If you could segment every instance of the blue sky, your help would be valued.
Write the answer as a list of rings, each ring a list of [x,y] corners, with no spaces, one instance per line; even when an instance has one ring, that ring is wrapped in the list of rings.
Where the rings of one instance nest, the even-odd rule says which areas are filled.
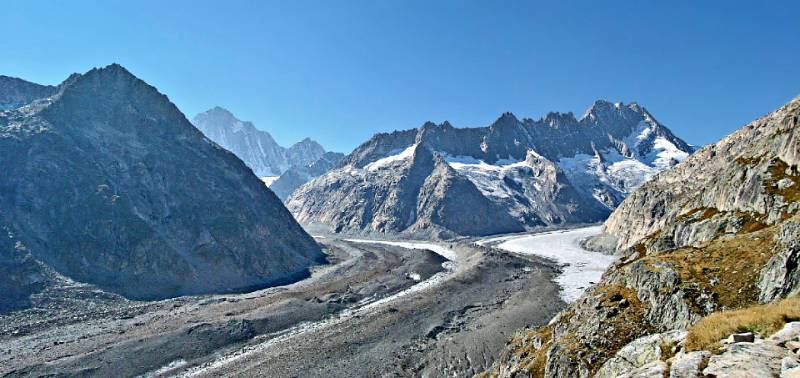
[[[458,127],[487,125],[507,110],[521,117],[539,118],[549,111],[572,111],[580,116],[595,99],[641,103],[679,136],[694,144],[710,143],[800,94],[799,1],[725,1],[675,2],[555,1],[549,2],[477,1],[60,1],[6,0],[0,13],[0,73],[46,84],[56,84],[72,73],[118,62],[166,94],[190,117],[217,104],[272,134],[284,146],[310,135],[332,150],[348,152],[376,132],[417,127],[425,121],[449,121]]]

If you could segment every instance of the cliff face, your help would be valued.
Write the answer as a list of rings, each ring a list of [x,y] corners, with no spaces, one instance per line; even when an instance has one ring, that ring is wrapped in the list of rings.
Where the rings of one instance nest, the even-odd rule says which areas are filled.
[[[792,295],[799,290],[800,216],[797,211],[800,205],[798,159],[800,148],[797,137],[800,102],[800,97],[716,143],[703,148],[677,166],[658,175],[629,195],[605,223],[603,240],[613,239],[617,249],[624,257],[607,271],[602,280],[545,327],[520,332],[490,375],[511,376],[522,373],[551,377],[572,376],[616,376],[628,373],[644,374],[645,367],[661,377],[670,373],[670,363],[682,362],[669,357],[678,349],[680,358],[690,358],[684,338],[693,338],[692,326],[700,320],[724,310],[744,309]],[[644,351],[661,342],[673,349],[666,357],[654,354],[646,358]],[[708,355],[697,360],[693,368],[702,370],[701,361],[708,361]]]
[[[643,108],[636,104],[622,105],[597,100],[580,120],[570,113],[551,113],[539,120],[519,119],[507,112],[486,128],[455,128],[447,122],[438,125],[428,122],[418,129],[378,134],[357,148],[336,168],[296,190],[287,201],[287,206],[301,222],[325,227],[336,232],[400,233],[416,236],[453,237],[461,235],[484,235],[501,232],[515,232],[542,226],[596,222],[604,219],[629,192],[653,175],[685,158],[693,149],[658,122]],[[462,205],[456,205],[460,197],[470,198]],[[418,159],[421,154],[432,155],[431,159]],[[478,209],[480,217],[469,211]]]
[[[0,182],[0,225],[16,242],[3,248],[0,266],[24,264],[34,270],[33,260],[71,279],[93,284],[131,298],[161,298],[181,295],[238,290],[278,283],[304,275],[309,266],[324,260],[316,243],[297,224],[275,196],[263,184],[239,159],[203,136],[166,97],[116,64],[74,76],[61,85],[57,94],[16,109],[0,112],[0,164],[3,168],[3,178]],[[0,281],[9,279],[8,275],[0,275]],[[13,250],[26,252],[23,258]]]

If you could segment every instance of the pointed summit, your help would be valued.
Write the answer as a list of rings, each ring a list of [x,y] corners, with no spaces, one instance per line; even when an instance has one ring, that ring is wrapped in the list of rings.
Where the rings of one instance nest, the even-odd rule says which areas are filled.
[[[324,259],[317,245],[296,223],[280,202],[239,159],[205,138],[164,95],[116,63],[69,79],[58,95],[34,108],[8,111],[20,123],[12,128],[0,121],[0,132],[13,138],[0,138],[0,165],[4,170],[4,181],[0,193],[0,227],[15,235],[34,257],[62,275],[133,299],[158,299],[183,295],[226,292],[278,284],[302,276],[308,267]],[[6,275],[0,274],[0,288],[5,286]],[[5,265],[5,257],[0,255],[0,265]]]

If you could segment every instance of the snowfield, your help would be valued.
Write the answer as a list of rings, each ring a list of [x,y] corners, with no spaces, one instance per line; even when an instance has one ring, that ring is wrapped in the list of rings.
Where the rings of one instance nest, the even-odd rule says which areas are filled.
[[[389,167],[399,162],[403,162],[411,158],[414,154],[417,144],[414,144],[401,151],[395,151],[396,154],[392,154],[389,156],[382,158],[367,164],[364,168],[369,171],[373,171],[384,168]]]
[[[586,288],[599,281],[602,275],[606,270],[618,257],[589,251],[580,247],[579,242],[586,238],[600,233],[601,226],[592,226],[578,229],[546,232],[537,234],[516,236],[508,236],[482,240],[479,244],[499,243],[495,247],[512,252],[529,255],[534,255],[549,259],[563,265],[561,274],[555,280],[562,287],[561,296],[565,302],[570,303],[579,298]]]

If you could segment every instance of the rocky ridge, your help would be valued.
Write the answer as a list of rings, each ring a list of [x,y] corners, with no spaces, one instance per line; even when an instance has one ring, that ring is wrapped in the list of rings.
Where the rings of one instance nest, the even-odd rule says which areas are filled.
[[[280,283],[306,275],[308,267],[325,260],[315,241],[300,228],[280,202],[240,160],[203,136],[164,95],[117,64],[72,76],[58,87],[58,93],[30,101],[22,106],[0,112],[0,166],[4,167],[4,178],[0,184],[0,227],[4,235],[0,250],[0,287],[11,289],[2,303],[3,311],[26,306],[26,298],[61,277],[90,284],[128,298],[149,299],[201,293],[234,291]]]
[[[685,158],[693,149],[653,118],[647,110],[635,103],[626,105],[597,100],[580,120],[570,113],[551,113],[539,120],[517,119],[512,113],[505,113],[490,126],[477,128],[455,128],[447,122],[441,124],[427,123],[417,129],[378,134],[357,148],[335,169],[299,188],[286,201],[288,207],[302,223],[329,231],[353,233],[398,233],[415,237],[447,238],[522,231],[536,227],[601,221],[636,187],[653,175]]]
[[[757,120],[718,142],[703,148],[674,168],[661,173],[629,195],[604,224],[603,245],[610,241],[624,257],[608,270],[601,281],[544,327],[519,332],[501,359],[486,375],[505,377],[527,375],[552,377],[569,376],[654,376],[695,377],[705,373],[721,376],[746,367],[740,355],[762,355],[772,376],[781,373],[781,362],[786,352],[778,346],[735,346],[712,350],[682,348],[686,329],[691,340],[698,324],[729,316],[727,310],[743,309],[793,296],[800,290],[798,266],[800,231],[799,197],[795,189],[799,181],[797,160],[800,149],[797,138],[800,98],[796,98],[781,108]],[[679,360],[656,356],[665,349],[651,353],[654,343],[670,345]],[[773,310],[752,310],[754,317],[768,316]],[[630,364],[643,357],[649,362]]]

